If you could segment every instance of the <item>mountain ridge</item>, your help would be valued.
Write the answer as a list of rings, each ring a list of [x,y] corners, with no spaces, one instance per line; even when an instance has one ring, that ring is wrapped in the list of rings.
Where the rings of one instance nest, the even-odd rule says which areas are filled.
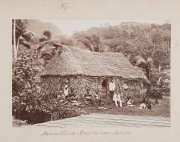
[[[32,32],[33,33],[37,36],[40,37],[42,36],[44,31],[50,31],[52,35],[52,37],[54,37],[58,35],[61,35],[62,33],[60,29],[55,25],[51,23],[47,22],[44,22],[39,20],[31,19],[26,20],[28,21],[27,24],[27,30]]]

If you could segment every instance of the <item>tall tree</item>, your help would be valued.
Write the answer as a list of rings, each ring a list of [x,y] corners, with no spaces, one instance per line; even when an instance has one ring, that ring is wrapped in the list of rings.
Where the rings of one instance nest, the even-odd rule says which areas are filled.
[[[14,59],[17,60],[17,53],[16,40],[16,20],[14,20],[16,19],[12,20],[13,30],[12,28],[13,34],[13,39],[12,37],[13,41],[14,53]]]
[[[78,40],[78,41],[82,42],[86,47],[88,49],[91,51],[100,52],[101,50],[101,45],[102,43],[100,37],[94,34],[92,35],[82,35],[84,34],[80,35],[78,38],[77,36]]]
[[[135,57],[136,61],[136,65],[140,68],[145,71],[148,81],[150,78],[150,74],[151,68],[153,65],[153,59],[150,57],[149,57],[146,59],[141,56],[137,56]]]
[[[28,49],[32,48],[31,47],[31,45],[29,43],[33,35],[34,37],[34,35],[31,31],[27,31],[26,28],[27,21],[25,20],[17,19],[13,19],[12,22],[13,30],[12,28],[13,33],[12,36],[13,36],[12,40],[13,38],[14,54],[14,59],[17,60],[17,57],[19,48],[19,44],[21,44]]]

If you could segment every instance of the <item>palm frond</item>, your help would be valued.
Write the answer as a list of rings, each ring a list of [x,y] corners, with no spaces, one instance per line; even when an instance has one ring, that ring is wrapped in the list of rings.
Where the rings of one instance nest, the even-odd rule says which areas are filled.
[[[41,58],[45,57],[44,56],[48,57],[49,60],[53,58],[52,57],[56,54],[52,51],[42,51],[40,57]]]
[[[55,47],[56,47],[57,50],[59,47],[63,47],[63,45],[58,43],[52,42],[52,44],[51,45]]]
[[[136,56],[135,58],[137,67],[138,66],[145,65],[147,63],[145,59],[144,58],[140,56]]]
[[[27,42],[31,41],[32,38],[30,34],[22,33],[21,35]]]
[[[87,49],[90,49],[88,50],[93,51],[92,47],[91,46],[91,45],[87,39],[80,39],[77,41],[79,41],[85,45]]]
[[[24,45],[27,49],[31,49],[31,45],[23,39],[20,39],[19,42],[20,44]]]
[[[149,57],[147,58],[147,62],[150,66],[151,67],[154,65],[153,60],[153,58]]]

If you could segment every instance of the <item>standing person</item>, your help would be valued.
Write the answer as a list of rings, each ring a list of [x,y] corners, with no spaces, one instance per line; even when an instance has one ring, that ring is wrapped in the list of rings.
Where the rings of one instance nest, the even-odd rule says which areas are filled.
[[[113,99],[113,97],[115,89],[115,84],[113,78],[109,84],[109,90],[110,94],[109,95],[111,96],[109,96],[112,101]]]

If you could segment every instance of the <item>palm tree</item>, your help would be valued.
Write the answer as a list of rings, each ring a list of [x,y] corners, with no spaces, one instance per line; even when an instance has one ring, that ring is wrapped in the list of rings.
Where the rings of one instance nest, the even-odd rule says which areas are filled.
[[[146,59],[141,56],[136,56],[135,58],[136,66],[137,66],[143,70],[145,71],[147,79],[149,80],[150,78],[150,74],[151,68],[153,65],[153,59],[150,57],[149,57]]]
[[[46,36],[47,40],[50,40],[52,35],[50,31],[45,31],[44,30],[43,35]]]
[[[47,31],[43,31],[42,37],[38,40],[41,42],[42,42],[46,41],[51,40],[52,34],[50,31],[46,30]]]
[[[43,60],[43,65],[45,66],[53,57],[56,53],[57,53],[61,54],[63,45],[58,43],[58,42],[51,40],[49,41],[45,41],[41,43],[40,44],[37,49],[37,52],[39,56],[39,58]]]
[[[31,32],[26,30],[26,26],[27,22],[26,20],[14,19],[13,19],[12,23],[13,27],[12,32],[13,30],[13,36],[12,40],[13,38],[14,52],[14,59],[17,60],[17,55],[19,47],[19,44],[21,44],[28,49],[32,48],[31,47],[29,43],[32,38],[32,36],[33,36],[35,35]]]
[[[99,36],[95,35],[93,35],[89,36],[81,37],[78,41],[82,42],[86,47],[87,48],[91,51],[100,52],[101,51],[100,46],[101,48],[101,41]]]

